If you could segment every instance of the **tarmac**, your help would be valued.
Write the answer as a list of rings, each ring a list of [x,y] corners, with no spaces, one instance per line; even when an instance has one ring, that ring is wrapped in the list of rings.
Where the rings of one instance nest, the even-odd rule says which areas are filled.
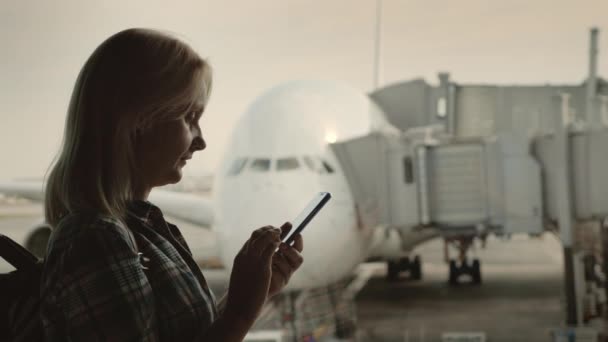
[[[561,247],[559,241],[552,235],[547,233],[540,238],[516,237],[508,242],[490,238],[486,249],[477,249],[475,254],[482,260],[483,284],[473,285],[463,278],[461,284],[455,287],[447,285],[448,267],[443,260],[443,243],[437,239],[419,247],[415,252],[423,258],[423,281],[388,282],[380,275],[373,277],[356,297],[359,341],[407,341],[411,342],[441,341],[444,333],[466,333],[471,336],[483,334],[488,342],[505,341],[550,341],[550,329],[558,327],[564,320],[561,299],[563,291],[563,276]]]

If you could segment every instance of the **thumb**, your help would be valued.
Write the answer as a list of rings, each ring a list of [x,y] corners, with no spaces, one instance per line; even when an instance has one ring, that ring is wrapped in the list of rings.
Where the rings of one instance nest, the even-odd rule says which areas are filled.
[[[262,256],[263,260],[270,262],[276,250],[279,246],[281,242],[282,241],[272,241],[274,242],[268,244],[264,250],[262,254]]]
[[[292,224],[290,222],[286,222],[280,227],[281,231],[281,240],[283,240],[287,235],[291,229],[292,228]]]

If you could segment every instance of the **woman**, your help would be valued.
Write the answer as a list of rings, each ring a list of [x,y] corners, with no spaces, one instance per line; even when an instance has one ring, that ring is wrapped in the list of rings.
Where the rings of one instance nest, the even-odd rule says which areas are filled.
[[[217,303],[178,228],[164,220],[161,210],[146,200],[152,188],[180,181],[186,160],[206,147],[198,124],[211,90],[211,71],[209,65],[184,43],[166,34],[146,29],[130,29],[115,34],[100,45],[86,62],[77,79],[69,106],[62,149],[49,174],[46,191],[45,217],[53,229],[48,246],[41,291],[44,295],[41,312],[46,338],[51,341],[241,341],[254,322],[266,300],[279,292],[302,263],[302,238],[298,237],[293,248],[281,243],[279,238],[291,228],[288,222],[279,229],[269,226],[255,230],[235,259],[228,292]]]

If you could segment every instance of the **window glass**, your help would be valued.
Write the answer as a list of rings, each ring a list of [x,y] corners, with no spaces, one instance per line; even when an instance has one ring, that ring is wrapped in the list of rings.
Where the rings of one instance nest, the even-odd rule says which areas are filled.
[[[282,171],[298,169],[300,165],[299,161],[294,157],[290,157],[288,158],[282,158],[277,160],[277,165],[276,167],[278,171]]]
[[[269,171],[270,167],[271,161],[272,160],[264,158],[254,159],[250,166],[250,169],[254,171],[263,172]]]
[[[244,168],[246,164],[248,159],[246,158],[239,158],[234,161],[229,170],[228,173],[229,176],[235,176],[239,174]]]
[[[403,158],[404,168],[404,173],[405,183],[408,184],[412,184],[414,180],[413,169],[413,165],[412,158],[408,156],[407,156]]]

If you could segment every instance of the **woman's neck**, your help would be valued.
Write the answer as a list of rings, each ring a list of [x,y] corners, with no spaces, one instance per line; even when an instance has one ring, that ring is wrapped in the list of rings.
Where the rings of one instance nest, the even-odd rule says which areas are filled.
[[[134,186],[133,191],[133,199],[138,200],[147,201],[149,195],[151,191],[151,188],[147,186]]]

